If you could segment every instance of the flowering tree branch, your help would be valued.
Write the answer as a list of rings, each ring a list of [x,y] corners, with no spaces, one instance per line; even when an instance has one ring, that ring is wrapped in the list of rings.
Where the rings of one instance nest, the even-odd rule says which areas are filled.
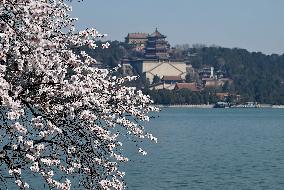
[[[0,0],[0,7],[0,156],[1,167],[5,168],[21,189],[26,189],[34,184],[28,184],[25,177],[32,174],[41,178],[50,188],[69,189],[76,184],[72,183],[71,177],[76,177],[77,186],[89,189],[122,189],[126,186],[123,181],[124,172],[118,170],[118,163],[129,161],[120,152],[122,144],[119,140],[120,136],[125,136],[133,140],[148,138],[153,141],[158,141],[152,134],[146,133],[140,122],[149,120],[148,113],[159,110],[152,106],[152,101],[140,91],[134,88],[124,86],[124,83],[135,79],[137,77],[129,77],[117,78],[113,74],[118,68],[110,70],[96,68],[91,66],[97,62],[84,52],[80,52],[80,55],[75,54],[72,48],[87,45],[91,48],[97,48],[95,41],[105,36],[94,29],[76,32],[73,26],[76,19],[71,18],[69,14],[71,8],[65,4],[63,0]],[[104,42],[101,48],[108,48],[109,44]],[[138,153],[147,154],[144,150],[138,148]],[[4,182],[5,173],[1,173],[0,179]],[[126,130],[126,134],[121,133]]]

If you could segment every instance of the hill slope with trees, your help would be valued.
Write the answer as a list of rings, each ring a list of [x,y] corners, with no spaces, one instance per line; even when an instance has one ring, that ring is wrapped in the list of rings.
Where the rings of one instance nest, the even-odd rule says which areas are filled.
[[[204,66],[212,66],[218,70],[224,70],[227,76],[228,77],[234,80],[234,84],[226,89],[225,90],[231,91],[240,94],[243,101],[255,101],[261,103],[284,104],[284,55],[278,55],[276,54],[268,55],[258,52],[248,52],[247,50],[235,48],[234,49],[218,47],[205,47],[201,48],[191,48],[187,50],[189,55],[194,55],[187,58],[194,68],[200,68]]]
[[[183,96],[184,92],[167,92],[162,90],[156,91],[150,91],[147,89],[149,85],[144,76],[142,77],[134,85],[145,89],[145,92],[149,93],[158,104],[167,102],[172,104],[179,103],[192,103],[196,102],[201,103],[212,103],[211,100],[216,102],[215,92],[228,92],[234,94],[239,94],[241,97],[241,102],[254,101],[259,103],[276,104],[284,104],[284,54],[280,55],[276,54],[268,55],[258,52],[250,52],[244,49],[232,48],[196,46],[192,47],[186,46],[186,48],[179,46],[171,50],[171,58],[184,59],[187,63],[192,65],[194,69],[198,70],[204,67],[209,67],[213,66],[216,70],[223,70],[226,76],[234,81],[232,85],[225,84],[221,89],[207,89],[201,93],[192,92],[185,96],[191,96],[191,98],[186,98]],[[130,46],[123,42],[112,41],[109,49],[103,51],[99,49],[89,49],[86,47],[81,48],[108,67],[113,67],[120,63],[123,57],[128,57],[132,58],[137,57],[141,58],[141,54],[137,55],[137,52],[132,52]],[[208,96],[211,98],[204,98],[204,96]],[[171,98],[174,97],[181,97],[183,98]],[[190,94],[195,94],[194,97]],[[184,99],[189,100],[184,102]],[[195,101],[189,101],[191,99]]]

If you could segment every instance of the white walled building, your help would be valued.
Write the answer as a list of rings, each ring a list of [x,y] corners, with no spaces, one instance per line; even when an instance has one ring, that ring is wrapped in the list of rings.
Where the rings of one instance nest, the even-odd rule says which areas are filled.
[[[179,61],[163,60],[138,60],[134,61],[129,62],[136,70],[140,75],[145,73],[146,79],[147,77],[152,84],[153,79],[155,75],[160,76],[158,77],[163,78],[163,76],[180,76],[184,80],[187,73],[186,72],[186,63],[184,62]]]

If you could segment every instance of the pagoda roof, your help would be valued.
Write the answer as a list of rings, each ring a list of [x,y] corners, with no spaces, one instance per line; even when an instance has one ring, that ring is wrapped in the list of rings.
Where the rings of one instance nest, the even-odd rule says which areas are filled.
[[[180,89],[188,89],[192,91],[193,92],[197,92],[201,90],[198,88],[196,83],[194,82],[192,83],[176,83],[175,89],[177,90]]]
[[[202,81],[216,81],[216,79],[212,78],[202,78]]]
[[[155,33],[154,31],[153,33],[148,36],[151,37],[155,37],[162,38],[166,38],[166,36],[160,33],[156,27]]]
[[[181,76],[163,76],[162,79],[164,81],[182,81],[182,80]]]
[[[142,39],[146,39],[148,35],[149,34],[143,33],[128,33],[127,37],[125,38],[129,38]]]

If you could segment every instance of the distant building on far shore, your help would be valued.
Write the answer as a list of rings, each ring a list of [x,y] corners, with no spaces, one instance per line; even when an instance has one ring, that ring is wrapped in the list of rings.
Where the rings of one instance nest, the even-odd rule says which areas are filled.
[[[165,76],[171,76],[179,79],[178,81],[185,79],[186,73],[186,64],[184,61],[171,59],[169,55],[170,45],[166,40],[166,36],[160,33],[157,28],[154,32],[150,34],[140,33],[129,33],[125,39],[125,42],[133,46],[133,50],[139,51],[144,53],[144,58],[140,59],[134,58],[130,58],[127,60],[123,60],[122,63],[125,66],[131,66],[139,75],[143,75],[147,78],[152,82],[155,75],[162,79]]]
[[[226,82],[230,85],[233,83],[233,80],[228,78],[215,79],[213,78],[202,78],[202,81],[205,87],[208,87],[215,88],[224,86]]]
[[[129,60],[128,63],[136,70],[139,75],[144,75],[152,83],[154,77],[156,74],[159,78],[163,79],[164,76],[173,76],[180,79],[185,80],[186,72],[186,63],[184,62],[172,60],[161,60],[155,59],[157,60],[143,59],[138,59],[136,60]]]
[[[180,83],[184,81],[181,76],[165,76],[165,74],[161,80],[163,83],[170,84],[180,82]]]
[[[196,82],[191,82],[193,83],[176,83],[174,90],[187,89],[192,91],[193,92],[200,92],[201,90],[201,89],[197,84]]]
[[[148,59],[152,59],[167,60],[170,58],[169,53],[169,47],[170,47],[168,43],[165,39],[166,39],[166,36],[160,33],[157,29],[152,33],[153,34],[148,35],[146,44],[145,53],[145,58]]]
[[[128,33],[127,37],[125,37],[125,43],[126,43],[132,46],[133,50],[137,51],[141,51],[143,52],[145,48],[147,40],[148,34],[144,33]]]

